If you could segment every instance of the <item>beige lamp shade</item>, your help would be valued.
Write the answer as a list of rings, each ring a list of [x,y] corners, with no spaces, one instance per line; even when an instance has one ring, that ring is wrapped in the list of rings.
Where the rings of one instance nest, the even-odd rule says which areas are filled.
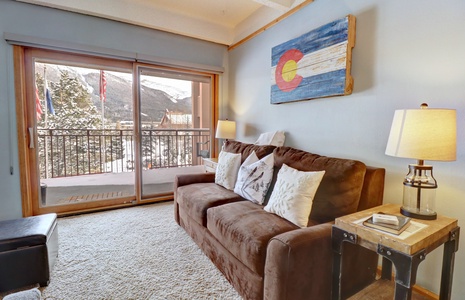
[[[234,121],[224,120],[218,120],[217,128],[215,137],[217,138],[224,139],[235,139],[236,135],[236,124]]]
[[[456,111],[452,109],[431,109],[425,104],[425,108],[418,109],[396,110],[394,116],[385,154],[392,156],[407,158],[411,158],[419,160],[446,161],[452,161],[456,160]]]

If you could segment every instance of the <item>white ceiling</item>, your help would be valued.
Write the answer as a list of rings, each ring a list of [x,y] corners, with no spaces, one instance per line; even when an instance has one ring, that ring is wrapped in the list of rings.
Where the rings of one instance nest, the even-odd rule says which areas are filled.
[[[16,0],[18,1],[56,8],[119,21],[188,36],[227,45],[234,44],[283,15],[290,10],[303,3],[310,3],[310,0],[78,0]]]

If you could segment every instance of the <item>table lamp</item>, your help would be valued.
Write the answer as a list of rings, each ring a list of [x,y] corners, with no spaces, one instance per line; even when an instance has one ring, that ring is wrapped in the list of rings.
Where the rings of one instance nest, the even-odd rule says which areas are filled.
[[[219,139],[224,139],[222,149],[224,149],[224,144],[226,140],[230,139],[234,139],[236,135],[236,125],[235,121],[223,120],[218,120],[217,126],[216,133],[215,137]]]
[[[386,149],[386,154],[391,156],[416,159],[418,160],[418,164],[409,164],[409,171],[404,180],[403,200],[403,204],[401,208],[401,213],[406,216],[427,220],[433,220],[437,218],[435,210],[435,197],[437,186],[437,182],[433,176],[432,166],[423,164],[425,160],[442,161],[452,161],[456,160],[456,111],[452,109],[430,109],[427,104],[423,103],[420,109],[414,109],[396,110],[394,116]]]

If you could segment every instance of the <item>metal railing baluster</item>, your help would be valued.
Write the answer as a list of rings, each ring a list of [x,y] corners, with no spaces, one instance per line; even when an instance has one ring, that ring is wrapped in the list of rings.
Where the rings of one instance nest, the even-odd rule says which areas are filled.
[[[53,178],[67,176],[76,176],[88,174],[96,174],[108,172],[115,172],[134,171],[133,165],[134,159],[134,138],[132,129],[122,129],[101,131],[97,129],[42,129],[38,131],[39,161],[42,176]],[[156,129],[142,129],[142,144],[143,168],[181,167],[195,165],[201,163],[197,156],[199,144],[204,145],[210,138],[210,129],[172,129],[158,128]],[[48,156],[49,162],[44,162]],[[46,153],[47,148],[49,153]]]

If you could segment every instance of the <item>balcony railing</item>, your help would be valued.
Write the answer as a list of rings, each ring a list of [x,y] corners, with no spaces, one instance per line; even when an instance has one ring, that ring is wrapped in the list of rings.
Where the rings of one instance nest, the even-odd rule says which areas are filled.
[[[109,130],[87,129],[38,129],[38,136],[39,158],[41,178],[51,178],[92,174],[130,172],[134,170],[135,164],[135,137],[132,129]],[[209,156],[210,129],[156,129],[142,129],[140,147],[142,168],[147,169],[175,167],[190,166],[200,164],[200,156]]]

